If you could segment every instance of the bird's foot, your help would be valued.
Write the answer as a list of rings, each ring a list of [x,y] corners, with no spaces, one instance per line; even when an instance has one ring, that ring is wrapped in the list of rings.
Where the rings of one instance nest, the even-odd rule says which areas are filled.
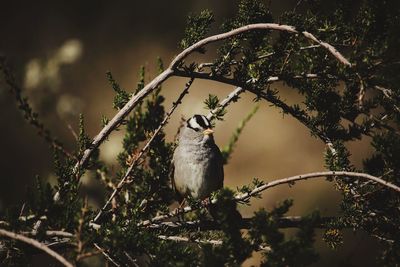
[[[183,209],[186,204],[187,201],[185,197],[179,205],[178,209]]]
[[[179,221],[183,221],[184,219],[184,208],[187,202],[187,201],[185,197],[176,209],[176,214],[178,215],[177,217]]]

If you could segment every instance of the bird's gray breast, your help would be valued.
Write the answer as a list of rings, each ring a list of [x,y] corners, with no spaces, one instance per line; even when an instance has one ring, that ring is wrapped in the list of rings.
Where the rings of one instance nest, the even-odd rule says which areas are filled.
[[[214,144],[186,144],[184,145],[178,145],[174,153],[174,184],[177,191],[184,197],[189,195],[198,199],[203,199],[210,195],[214,191],[222,187],[223,185],[223,170],[222,157],[218,147]]]

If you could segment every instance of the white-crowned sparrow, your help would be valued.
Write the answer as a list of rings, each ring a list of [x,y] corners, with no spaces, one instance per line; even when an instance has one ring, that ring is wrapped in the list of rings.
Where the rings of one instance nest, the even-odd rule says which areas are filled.
[[[214,141],[212,127],[210,122],[204,115],[195,115],[186,121],[180,130],[177,147],[174,152],[173,158],[174,170],[173,181],[172,183],[178,193],[184,198],[188,196],[202,200],[210,196],[210,193],[223,187],[224,172],[223,169],[223,161],[221,153]]]

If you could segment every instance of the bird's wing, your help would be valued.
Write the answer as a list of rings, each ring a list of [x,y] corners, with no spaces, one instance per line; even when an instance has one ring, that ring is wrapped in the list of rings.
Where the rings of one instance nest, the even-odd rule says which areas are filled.
[[[214,146],[214,150],[216,155],[216,159],[218,168],[218,177],[220,180],[219,188],[221,188],[223,187],[224,175],[224,170],[223,168],[224,162],[222,154],[219,148],[215,143]]]
[[[174,159],[173,157],[170,163],[169,174],[170,179],[171,187],[174,192],[176,192],[176,189],[174,179],[174,174],[175,168],[174,163]]]

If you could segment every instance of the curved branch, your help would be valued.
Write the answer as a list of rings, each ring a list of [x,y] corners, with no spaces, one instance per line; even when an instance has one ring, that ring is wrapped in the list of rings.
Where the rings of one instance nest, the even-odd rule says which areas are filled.
[[[85,150],[82,157],[75,166],[74,171],[77,174],[82,167],[86,164],[93,152],[117,126],[129,113],[137,104],[140,101],[167,79],[171,76],[175,74],[176,68],[188,55],[207,44],[231,37],[247,31],[256,30],[275,30],[284,31],[295,34],[299,33],[293,26],[270,23],[260,23],[258,24],[252,24],[241,27],[228,32],[211,36],[201,40],[178,54],[167,69],[159,75],[129,100],[127,104],[118,112],[93,140],[89,148]],[[306,32],[301,32],[305,37],[317,43],[328,50],[338,61],[345,65],[351,66],[351,63],[338,52],[333,46],[318,39],[310,33]]]
[[[41,243],[36,240],[29,238],[23,235],[18,234],[2,229],[0,229],[0,236],[4,236],[15,240],[21,241],[30,245],[37,248],[38,249],[43,251],[60,262],[62,264],[67,267],[73,267],[74,265],[69,262],[62,256],[56,252],[45,245]]]
[[[186,84],[184,89],[181,93],[178,98],[173,104],[170,110],[166,114],[163,120],[153,134],[144,147],[140,151],[131,164],[127,170],[125,174],[107,201],[104,205],[99,211],[96,216],[93,220],[94,224],[100,218],[104,211],[114,198],[119,192],[132,172],[133,168],[137,166],[140,159],[148,149],[155,138],[168,121],[170,117],[182,100],[187,93],[195,78],[191,78]]]
[[[260,23],[256,24],[251,24],[223,33],[211,36],[203,39],[182,51],[171,63],[169,68],[173,69],[177,67],[182,60],[186,58],[189,54],[210,43],[226,39],[231,37],[248,31],[255,30],[274,30],[283,31],[295,34],[300,33],[292,26],[288,25],[284,25],[273,23]],[[352,65],[344,56],[331,45],[318,39],[312,34],[306,31],[301,32],[301,34],[308,39],[318,44],[322,47],[328,50],[337,60],[343,64],[351,67]]]
[[[400,193],[400,187],[397,186],[380,178],[364,173],[351,172],[343,171],[328,171],[324,172],[317,172],[300,175],[285,178],[273,181],[265,184],[256,188],[249,193],[245,193],[235,197],[236,201],[243,201],[253,196],[254,196],[267,189],[273,187],[283,184],[290,184],[300,180],[304,180],[323,177],[341,176],[358,178],[370,180],[392,189]]]
[[[99,147],[99,146],[106,138],[120,123],[133,109],[141,100],[149,94],[155,89],[164,81],[173,74],[172,70],[168,68],[160,74],[130,99],[125,105],[109,122],[99,133],[93,140],[89,148],[85,150],[82,157],[77,163],[74,168],[74,174],[78,173],[81,168],[86,164],[94,150]]]
[[[289,113],[305,126],[311,129],[313,133],[317,136],[325,143],[329,146],[330,140],[324,133],[317,128],[310,128],[311,124],[309,118],[305,115],[294,111],[293,108],[275,96],[266,93],[266,92],[254,90],[248,83],[244,84],[241,84],[233,79],[222,76],[214,76],[208,73],[196,72],[187,73],[187,72],[176,70],[174,73],[175,75],[183,77],[193,77],[201,79],[211,80],[231,85],[245,88],[245,90],[250,92],[261,98],[266,100],[279,108],[281,108],[283,112]],[[314,79],[319,77],[315,74],[306,74],[304,75],[297,75],[292,78],[299,79]],[[270,83],[280,81],[280,78],[276,76],[268,77],[267,83]]]
[[[240,202],[248,200],[251,197],[255,196],[269,188],[284,184],[292,184],[297,181],[330,176],[340,176],[357,178],[370,180],[392,189],[400,193],[400,187],[384,180],[378,177],[373,176],[365,173],[349,172],[345,171],[326,171],[324,172],[317,172],[299,175],[289,177],[273,181],[257,187],[250,192],[238,195],[235,198],[236,201]],[[170,212],[165,214],[159,215],[149,220],[143,221],[138,224],[138,226],[147,226],[153,223],[159,222],[167,219],[173,217],[186,213],[190,212],[196,209],[189,206],[187,206],[182,209],[176,209]],[[210,204],[214,204],[218,201],[216,199],[212,199],[208,205],[203,205],[198,208],[200,208],[209,206]]]

